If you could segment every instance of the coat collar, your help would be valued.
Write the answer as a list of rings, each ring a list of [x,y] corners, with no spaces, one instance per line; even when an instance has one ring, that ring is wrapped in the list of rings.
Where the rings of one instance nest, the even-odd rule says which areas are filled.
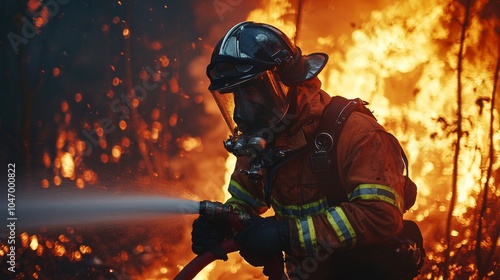
[[[321,89],[321,81],[316,77],[292,89],[296,97],[296,106],[295,115],[290,125],[287,130],[280,134],[276,140],[275,147],[277,151],[295,151],[307,145],[307,139],[314,131],[317,127],[321,118],[325,106],[330,102],[331,98],[328,94]]]

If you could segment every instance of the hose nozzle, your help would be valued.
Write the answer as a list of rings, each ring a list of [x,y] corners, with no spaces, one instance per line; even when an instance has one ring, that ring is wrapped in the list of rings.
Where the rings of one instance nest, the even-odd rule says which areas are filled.
[[[200,207],[199,214],[209,220],[215,222],[223,220],[228,220],[230,215],[233,216],[237,216],[237,220],[244,220],[249,218],[249,215],[245,213],[237,213],[233,212],[233,208],[229,205],[219,202],[215,202],[207,200],[200,201]]]
[[[200,209],[199,213],[203,216],[209,220],[216,222],[222,219],[227,219],[229,213],[232,212],[232,207],[228,205],[226,205],[220,202],[214,202],[207,200],[205,200],[200,202]]]

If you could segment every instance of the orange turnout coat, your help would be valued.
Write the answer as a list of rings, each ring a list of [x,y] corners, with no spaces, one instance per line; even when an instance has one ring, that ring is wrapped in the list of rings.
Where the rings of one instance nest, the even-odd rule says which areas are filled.
[[[354,111],[347,120],[338,141],[337,151],[338,173],[339,179],[335,180],[330,176],[312,172],[310,160],[311,152],[302,153],[286,162],[274,171],[272,182],[271,206],[279,219],[288,219],[290,227],[291,251],[286,257],[288,271],[301,268],[302,277],[310,279],[323,279],[328,276],[330,263],[326,259],[335,252],[382,242],[394,237],[402,227],[404,203],[404,164],[400,145],[373,117]],[[313,134],[318,125],[324,108],[332,98],[321,89],[321,82],[316,78],[296,88],[298,98],[295,121],[276,140],[275,149],[286,153],[306,147],[308,138]],[[262,214],[268,209],[264,196],[264,182],[252,183],[241,170],[248,170],[248,160],[241,156],[237,161],[229,186],[231,197],[227,202],[237,210],[256,215]],[[309,258],[309,264],[303,262]]]

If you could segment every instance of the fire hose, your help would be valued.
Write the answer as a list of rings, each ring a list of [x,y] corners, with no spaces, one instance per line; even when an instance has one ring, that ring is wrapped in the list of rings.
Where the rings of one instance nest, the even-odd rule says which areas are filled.
[[[205,200],[200,202],[200,209],[199,214],[210,220],[215,221],[225,219],[232,227],[238,231],[242,230],[244,226],[241,221],[250,217],[246,214],[240,214],[232,211],[231,207],[218,202],[214,202]],[[197,256],[184,267],[174,279],[175,280],[192,280],[205,266],[218,259],[211,251],[207,251]],[[284,268],[282,257],[276,254],[264,267],[264,275],[269,276],[269,280],[282,280]],[[229,239],[222,242],[220,245],[226,254],[237,251],[239,251],[240,247],[233,239]]]

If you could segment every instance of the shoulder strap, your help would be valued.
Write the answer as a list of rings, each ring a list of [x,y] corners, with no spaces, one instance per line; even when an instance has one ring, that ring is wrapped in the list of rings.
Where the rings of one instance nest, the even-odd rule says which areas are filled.
[[[324,108],[322,117],[316,131],[313,135],[314,139],[309,140],[309,146],[313,146],[314,151],[310,157],[310,164],[312,171],[318,173],[318,176],[329,176],[333,181],[335,186],[329,187],[325,190],[329,204],[333,206],[348,200],[347,195],[344,190],[340,187],[340,177],[338,172],[337,149],[338,139],[347,120],[353,111],[358,111],[366,114],[376,119],[373,115],[365,106],[365,102],[358,98],[354,99],[349,99],[339,96],[334,96],[328,105]]]
[[[358,98],[354,99],[347,99],[343,97],[339,96],[334,96],[329,104],[325,109],[323,119],[323,124],[324,125],[320,124],[319,128],[325,127],[326,131],[333,129],[333,134],[332,136],[334,140],[334,146],[331,148],[336,148],[336,145],[341,132],[348,118],[353,111],[357,111],[368,115],[375,119],[375,117],[369,109],[365,107],[368,103]],[[333,128],[331,122],[329,121],[335,119],[335,123],[333,124]]]
[[[369,109],[365,107],[367,103],[358,98],[354,99],[349,99],[339,96],[334,96],[328,105],[324,108],[322,117],[312,141],[315,151],[311,157],[311,165],[314,172],[329,171],[333,166],[335,173],[337,169],[336,155],[338,140],[342,130],[348,118],[353,111],[357,111],[368,115],[376,119]]]

